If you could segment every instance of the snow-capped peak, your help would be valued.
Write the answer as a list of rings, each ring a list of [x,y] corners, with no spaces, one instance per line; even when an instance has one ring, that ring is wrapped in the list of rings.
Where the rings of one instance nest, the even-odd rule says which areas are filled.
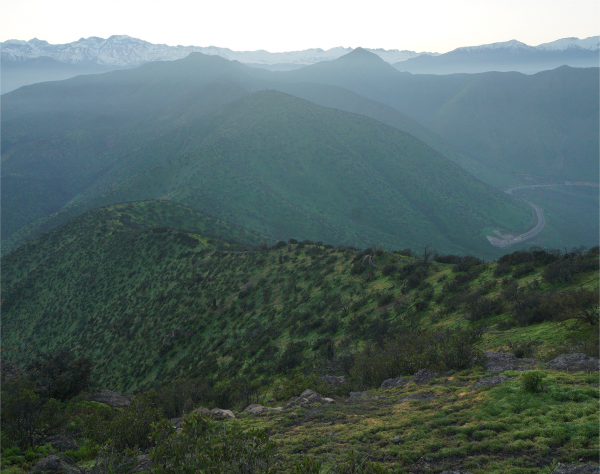
[[[598,51],[600,48],[600,36],[593,36],[584,39],[580,39],[575,37],[564,38],[551,42],[538,45],[537,49],[549,51],[562,51],[570,49],[583,49],[593,51]]]
[[[534,51],[536,48],[525,44],[519,41],[513,39],[509,41],[504,42],[500,42],[475,46],[461,47],[454,50],[454,51],[467,52],[482,52],[494,50],[504,50],[513,52],[530,51]]]

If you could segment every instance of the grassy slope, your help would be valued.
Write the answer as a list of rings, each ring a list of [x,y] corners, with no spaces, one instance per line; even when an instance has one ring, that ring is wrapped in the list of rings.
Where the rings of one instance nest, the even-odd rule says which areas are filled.
[[[113,203],[146,199],[170,199],[257,231],[285,239],[292,235],[302,238],[324,239],[336,244],[367,246],[373,243],[394,247],[419,247],[426,241],[444,251],[474,252],[485,255],[496,255],[485,238],[492,228],[524,229],[531,223],[532,215],[524,204],[477,181],[452,163],[411,136],[366,118],[320,107],[278,92],[257,92],[200,120],[166,135],[140,154],[140,159],[154,160],[154,156],[171,155],[171,160],[131,178],[99,198],[83,203],[83,210]]]
[[[130,390],[157,380],[162,381],[180,376],[203,376],[218,372],[222,378],[243,374],[254,378],[277,371],[277,361],[291,340],[302,344],[304,356],[310,360],[329,336],[348,349],[377,336],[378,328],[387,327],[390,332],[398,321],[409,318],[429,326],[465,325],[463,306],[449,311],[434,298],[443,292],[443,283],[454,276],[449,265],[433,266],[425,283],[410,291],[403,290],[404,282],[392,276],[383,276],[380,270],[385,263],[400,263],[402,258],[390,252],[376,258],[377,265],[371,278],[349,273],[356,251],[314,248],[242,252],[234,245],[193,232],[154,228],[167,223],[192,224],[198,215],[171,202],[126,204],[87,213],[16,250],[2,259],[3,349],[9,357],[28,357],[29,351],[50,350],[65,347],[93,358],[100,383],[112,389]],[[506,347],[507,342],[532,338],[546,342],[540,352],[547,353],[568,336],[558,331],[553,322],[509,330],[486,332],[481,347]],[[199,228],[256,242],[260,237],[204,217]],[[471,288],[484,288],[488,295],[500,294],[500,281],[492,276],[494,264],[490,265],[471,284]],[[575,286],[598,287],[596,274],[581,274],[573,284],[553,288],[558,291]],[[415,311],[414,304],[422,300],[430,284],[434,291],[424,311]],[[520,284],[540,279],[541,268],[521,279]],[[494,325],[507,316],[482,321],[482,325]],[[541,292],[552,288],[542,282]],[[382,294],[390,296],[382,303]]]

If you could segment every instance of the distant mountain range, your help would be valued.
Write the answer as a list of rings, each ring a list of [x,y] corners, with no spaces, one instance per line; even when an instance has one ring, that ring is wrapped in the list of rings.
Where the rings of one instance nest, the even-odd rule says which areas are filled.
[[[499,71],[503,72],[514,71],[530,74],[552,69],[565,65],[573,67],[599,67],[599,48],[600,36],[595,36],[580,40],[576,38],[566,38],[532,47],[516,40],[477,46],[458,48],[450,52],[436,56],[424,54],[393,64],[398,70],[415,74],[436,74],[475,73],[493,71]]]

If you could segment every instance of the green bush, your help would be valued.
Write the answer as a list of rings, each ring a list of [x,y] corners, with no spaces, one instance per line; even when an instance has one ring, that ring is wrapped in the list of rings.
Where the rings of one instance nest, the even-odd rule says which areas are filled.
[[[542,391],[542,374],[538,372],[534,371],[529,371],[521,374],[521,383],[523,388],[526,392],[533,393],[537,393]]]
[[[153,426],[152,439],[155,445],[150,454],[153,465],[153,472],[157,474],[193,474],[203,472],[217,472],[225,474],[251,473],[256,474],[269,474],[275,472],[275,457],[277,445],[261,430],[242,431],[237,424],[227,425],[194,413],[184,418],[181,433],[176,432],[172,423],[166,420],[161,421]]]

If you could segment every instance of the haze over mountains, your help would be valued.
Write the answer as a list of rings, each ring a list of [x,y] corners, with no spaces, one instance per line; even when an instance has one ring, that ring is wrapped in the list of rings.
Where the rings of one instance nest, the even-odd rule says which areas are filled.
[[[415,76],[398,71],[375,54],[359,48],[341,58],[286,72],[272,72],[196,52],[178,61],[153,62],[137,68],[28,86],[3,96],[2,136],[3,164],[2,184],[4,252],[94,207],[141,199],[169,199],[277,239],[293,236],[357,245],[379,242],[396,247],[430,240],[443,250],[496,253],[485,238],[493,230],[522,233],[535,224],[531,209],[523,202],[492,188],[537,182],[587,181],[598,174],[598,69],[561,68],[529,76],[516,73],[494,73],[442,76]]]
[[[135,67],[151,61],[170,61],[184,58],[192,52],[215,55],[249,65],[274,70],[292,70],[303,66],[336,59],[352,51],[351,47],[338,47],[327,50],[317,49],[276,53],[264,51],[233,51],[227,48],[154,44],[124,35],[115,35],[105,39],[96,37],[84,38],[71,43],[55,45],[36,38],[28,41],[18,40],[9,40],[2,43],[2,92],[5,93],[24,85],[51,80],[62,80],[76,75],[104,72],[116,69]],[[459,48],[446,54],[402,50],[366,49],[402,71],[418,74],[433,74],[470,73],[492,71],[516,71],[529,74],[566,65],[573,67],[598,67],[598,50],[599,36],[582,39],[566,38],[532,47],[514,40],[486,45]]]

